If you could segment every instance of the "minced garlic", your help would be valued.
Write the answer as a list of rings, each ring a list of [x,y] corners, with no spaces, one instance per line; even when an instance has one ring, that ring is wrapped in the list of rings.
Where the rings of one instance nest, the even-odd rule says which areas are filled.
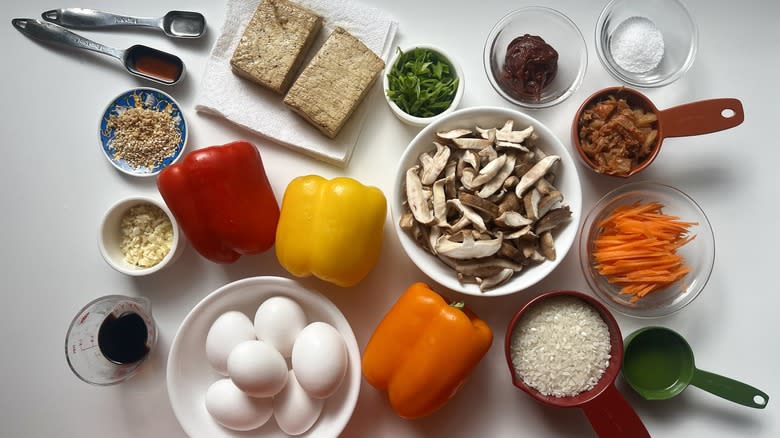
[[[156,265],[166,256],[171,249],[173,238],[173,231],[172,224],[166,213],[157,206],[149,204],[141,204],[130,208],[123,216],[120,224],[122,237],[120,245],[120,249],[128,263],[142,268],[146,268]]]

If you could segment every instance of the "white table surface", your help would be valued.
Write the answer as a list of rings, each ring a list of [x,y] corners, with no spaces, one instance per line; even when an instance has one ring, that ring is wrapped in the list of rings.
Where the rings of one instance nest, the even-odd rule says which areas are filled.
[[[165,386],[165,367],[169,345],[182,319],[206,294],[231,281],[257,275],[286,275],[271,251],[224,266],[206,261],[190,247],[172,267],[147,278],[129,278],[110,269],[101,258],[96,243],[98,224],[105,209],[120,198],[136,194],[157,195],[154,180],[130,179],[111,167],[100,152],[95,133],[99,115],[112,97],[133,86],[150,85],[125,74],[110,58],[38,44],[20,34],[9,24],[13,17],[38,17],[43,10],[66,6],[92,7],[154,17],[174,8],[202,11],[207,18],[208,34],[200,41],[173,41],[151,31],[82,32],[117,48],[140,43],[179,53],[187,65],[188,77],[168,91],[182,104],[190,122],[191,149],[247,138],[260,148],[273,189],[280,200],[288,181],[298,175],[349,176],[391,193],[394,164],[417,131],[398,122],[382,100],[375,100],[350,165],[344,170],[315,161],[194,111],[195,95],[209,49],[221,29],[225,6],[219,1],[137,1],[122,4],[93,0],[67,4],[33,0],[2,3],[0,34],[5,54],[0,64],[0,127],[3,155],[0,176],[0,257],[3,309],[0,319],[0,435],[7,437],[184,437],[170,407]],[[686,0],[700,31],[699,53],[692,68],[679,82],[646,92],[661,109],[697,99],[734,96],[743,102],[747,119],[739,128],[698,138],[670,139],[652,167],[636,179],[662,180],[690,194],[706,212],[715,231],[717,252],[714,272],[703,294],[690,306],[672,317],[649,321],[617,317],[624,335],[648,323],[672,327],[689,339],[700,367],[756,385],[772,396],[780,395],[778,334],[777,251],[780,241],[777,229],[780,104],[779,3],[769,0],[751,2]],[[400,420],[392,411],[384,395],[365,383],[344,437],[577,437],[594,435],[581,411],[545,408],[512,386],[502,349],[503,333],[514,310],[536,292],[559,288],[588,290],[574,250],[548,279],[525,292],[502,298],[468,297],[465,302],[494,329],[494,344],[458,395],[437,413],[417,421]],[[92,299],[110,292],[151,298],[160,332],[159,344],[141,373],[125,384],[98,388],[79,381],[69,370],[62,350],[66,328],[78,309]],[[461,107],[484,105],[510,106],[495,93],[486,79],[481,60],[484,41],[492,25],[509,10],[532,3],[524,1],[362,1],[379,4],[400,22],[397,44],[431,43],[450,50],[465,69],[466,90]],[[780,437],[777,400],[771,399],[766,411],[741,407],[692,387],[674,400],[659,402],[642,401],[618,380],[618,385],[655,437]],[[372,273],[357,286],[345,290],[311,278],[302,283],[325,294],[345,313],[362,349],[377,323],[403,290],[414,281],[428,280],[405,256],[387,218],[382,254]],[[583,84],[571,98],[556,107],[532,112],[567,144],[572,115],[581,101],[598,88],[618,84],[601,66],[595,54],[593,31],[603,1],[560,0],[544,2],[572,17],[586,37],[590,64]],[[623,181],[596,175],[581,167],[584,208]]]

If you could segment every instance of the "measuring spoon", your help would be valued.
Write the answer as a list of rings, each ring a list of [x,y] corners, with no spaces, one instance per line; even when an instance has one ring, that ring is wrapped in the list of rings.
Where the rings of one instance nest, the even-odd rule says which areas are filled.
[[[650,438],[649,434],[639,417],[615,386],[614,382],[621,369],[623,344],[619,326],[609,311],[594,298],[584,293],[573,291],[550,291],[542,294],[531,300],[517,311],[510,323],[505,336],[505,355],[512,377],[513,384],[541,403],[554,407],[577,407],[582,409],[594,430],[600,438]],[[545,395],[527,384],[516,373],[512,356],[512,340],[514,330],[529,309],[547,299],[562,296],[575,297],[592,306],[601,316],[608,328],[610,335],[610,359],[607,367],[600,379],[592,389],[569,397],[557,397]]]
[[[154,18],[125,16],[92,9],[78,8],[62,8],[46,11],[41,15],[44,20],[70,28],[81,29],[89,29],[113,27],[128,27],[132,26],[149,27],[161,29],[167,36],[177,38],[197,38],[203,35],[205,31],[205,18],[201,13],[185,11],[170,11],[164,17]]]
[[[622,87],[609,87],[598,91],[586,99],[576,113],[571,129],[572,141],[583,162],[596,172],[598,167],[585,152],[579,138],[579,122],[584,111],[596,103],[605,99],[609,96],[613,96],[617,99],[625,99],[631,108],[639,108],[656,115],[657,119],[656,127],[657,137],[650,153],[640,162],[627,173],[608,174],[608,175],[626,178],[636,174],[648,167],[654,160],[658,154],[665,138],[692,136],[712,133],[736,127],[744,121],[744,112],[742,104],[738,99],[730,98],[721,98],[698,101],[677,106],[663,110],[659,110],[650,99],[638,91]]]
[[[22,33],[32,38],[47,42],[51,42],[66,46],[84,49],[114,57],[122,62],[126,70],[132,74],[161,84],[170,85],[179,81],[184,74],[184,65],[181,59],[174,55],[149,47],[141,45],[135,45],[125,50],[121,50],[103,45],[75,34],[58,25],[34,19],[22,19],[18,18],[12,20],[12,24]]]
[[[627,383],[641,396],[648,400],[660,400],[672,398],[680,393],[690,384],[723,398],[745,406],[761,409],[765,408],[770,398],[767,394],[747,384],[699,369],[695,367],[692,349],[684,338],[672,330],[662,327],[645,327],[634,332],[626,338],[622,374]]]

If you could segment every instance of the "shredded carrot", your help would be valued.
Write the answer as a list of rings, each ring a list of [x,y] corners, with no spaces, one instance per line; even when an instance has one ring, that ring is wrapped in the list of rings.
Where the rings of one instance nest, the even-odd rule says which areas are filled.
[[[611,283],[621,286],[621,294],[631,295],[630,301],[635,302],[652,293],[666,288],[682,280],[690,271],[681,255],[677,254],[677,249],[694,239],[695,235],[688,235],[690,227],[698,223],[683,221],[677,216],[666,215],[662,211],[663,205],[657,202],[635,203],[618,207],[605,219],[599,223],[600,233],[593,243],[593,260],[596,270]]]

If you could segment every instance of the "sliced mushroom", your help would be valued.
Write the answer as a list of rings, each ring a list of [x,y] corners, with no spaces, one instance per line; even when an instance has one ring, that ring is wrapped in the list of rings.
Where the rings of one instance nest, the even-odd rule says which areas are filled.
[[[439,254],[455,259],[472,259],[488,257],[493,255],[500,249],[503,239],[500,233],[497,238],[488,240],[474,240],[473,236],[469,234],[465,235],[463,242],[456,242],[449,240],[445,234],[436,242],[435,251]]]
[[[478,193],[478,197],[487,198],[503,187],[504,182],[511,174],[514,168],[516,159],[515,155],[510,153],[502,156],[505,157],[504,163],[495,176],[483,186]],[[494,161],[500,161],[500,158]]]
[[[480,290],[484,292],[489,289],[494,288],[502,284],[511,278],[514,273],[512,269],[505,268],[498,273],[492,276],[484,278],[479,284]]]
[[[524,256],[528,262],[541,262],[547,259],[538,251],[535,243],[531,242],[525,242],[519,241],[518,247],[522,252]]]
[[[480,160],[476,152],[472,150],[468,150],[463,152],[462,158],[461,158],[463,162],[472,165],[470,166],[479,171],[480,167]]]
[[[560,191],[555,190],[543,196],[539,202],[538,207],[538,217],[542,217],[548,213],[554,206],[563,201],[563,196]],[[535,188],[533,191],[537,191]]]
[[[458,197],[462,204],[466,205],[474,209],[485,213],[492,219],[496,218],[499,214],[498,209],[498,205],[494,203],[475,195],[463,192],[461,192]]]
[[[448,180],[445,184],[445,194],[447,198],[453,198],[457,196],[457,188],[455,179],[456,177],[456,173],[457,161],[451,159],[447,164],[445,168],[445,178]]]
[[[516,228],[531,224],[535,222],[527,218],[518,212],[514,211],[505,211],[498,216],[495,220],[495,223],[503,227],[512,228]]]
[[[450,230],[450,232],[457,232],[464,229],[466,227],[471,224],[471,221],[465,216],[461,216],[454,224],[447,226],[443,226]]]
[[[431,251],[435,255],[437,254],[436,245],[437,241],[442,235],[441,228],[438,226],[432,226],[429,233],[428,238],[428,244]]]
[[[505,122],[505,124],[496,132],[508,133],[512,131],[514,125],[514,121],[510,119]]]
[[[498,158],[498,155],[495,149],[491,146],[481,149],[478,153],[481,163],[484,165]]]
[[[502,187],[500,190],[486,198],[484,199],[486,199],[498,205],[498,204],[502,202],[504,198],[507,193],[515,193],[512,191],[508,191]]]
[[[468,129],[454,129],[449,131],[437,132],[436,134],[438,138],[445,139],[453,139],[463,137],[472,134],[472,131]]]
[[[504,181],[503,185],[503,189],[511,189],[516,186],[520,179],[516,176],[515,175],[511,175]]]
[[[419,158],[423,168],[420,178],[423,185],[429,185],[433,184],[444,169],[450,156],[451,151],[449,147],[437,143],[433,143],[436,145],[436,152],[433,157],[428,153],[421,154]]]
[[[503,269],[510,269],[516,272],[523,270],[523,265],[498,257],[493,257],[477,260],[456,260],[440,255],[439,258],[446,264],[464,275],[484,278],[495,274]]]
[[[490,181],[501,171],[507,160],[507,155],[502,155],[491,161],[481,169],[479,171],[479,175],[473,179],[472,184],[473,187],[478,187],[483,185]]]
[[[509,240],[522,238],[527,236],[536,237],[536,236],[531,230],[531,225],[528,225],[518,230],[504,235],[503,235],[505,240]]]
[[[518,197],[522,197],[523,193],[529,188],[535,184],[538,180],[544,176],[547,172],[556,162],[560,160],[560,157],[556,155],[549,155],[538,162],[526,173],[522,176],[520,181],[515,188],[516,193]]]
[[[436,220],[436,223],[440,225],[446,223],[446,215],[447,211],[445,187],[448,180],[446,177],[435,181],[432,187],[432,194],[433,214]]]
[[[518,248],[511,244],[504,241],[499,249],[498,254],[500,256],[518,263],[522,263],[525,258],[523,254]]]
[[[428,205],[427,199],[424,194],[422,184],[418,173],[420,166],[416,164],[406,172],[406,194],[409,207],[416,220],[422,224],[427,225],[433,223],[435,219]]]
[[[409,213],[404,213],[399,220],[399,225],[403,230],[407,231],[411,230],[415,222],[414,219],[413,214]]]
[[[534,163],[530,161],[520,161],[517,163],[513,172],[513,175],[520,178],[533,168]]]
[[[496,142],[496,148],[508,148],[518,150],[524,152],[529,152],[530,150],[526,147],[518,143],[515,143],[507,141],[500,141]]]
[[[517,211],[521,208],[520,202],[516,194],[512,191],[507,194],[499,205],[499,214],[509,211]]]
[[[492,141],[488,139],[474,138],[454,138],[452,141],[458,148],[463,149],[475,149],[480,150],[492,146]]]
[[[535,233],[540,235],[546,231],[552,230],[563,223],[567,222],[571,216],[571,212],[568,206],[551,209],[547,214],[537,221],[535,228]]]
[[[542,196],[538,190],[533,189],[524,195],[523,200],[526,215],[529,219],[534,220],[538,219],[541,216],[539,212],[539,207],[540,201]]]
[[[478,171],[474,169],[469,167],[470,168],[464,168],[461,175],[460,180],[463,187],[469,190],[475,190],[478,186],[474,185],[473,181],[477,178]]]
[[[535,186],[536,188],[541,194],[546,195],[552,192],[557,190],[546,177],[538,180]]]
[[[554,261],[556,258],[556,253],[553,239],[552,235],[550,231],[546,231],[540,235],[540,247],[539,251],[547,260]]]
[[[476,129],[480,134],[481,138],[490,140],[491,142],[495,141],[496,135],[496,128],[484,129],[477,126]]]
[[[496,133],[496,139],[499,141],[505,141],[515,143],[522,143],[526,138],[530,137],[533,133],[533,126],[530,126],[525,129],[518,131],[505,131],[503,128]]]
[[[447,201],[447,205],[455,207],[465,217],[471,222],[478,231],[486,231],[486,226],[483,219],[479,214],[469,207],[464,205],[457,199],[451,199]]]

